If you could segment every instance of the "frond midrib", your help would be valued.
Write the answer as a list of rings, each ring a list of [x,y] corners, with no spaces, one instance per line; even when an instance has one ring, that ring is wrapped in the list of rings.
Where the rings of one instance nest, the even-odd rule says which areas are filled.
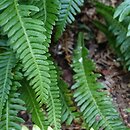
[[[3,86],[2,89],[3,87],[2,95],[0,105],[2,106],[4,104],[1,104],[2,103],[4,102],[2,102],[5,95],[4,94],[7,82],[8,78],[8,76],[10,69],[9,69],[11,58],[11,53],[9,59],[10,60],[8,60],[6,69],[5,73],[5,77]],[[2,109],[2,108],[0,110],[1,110],[0,113],[0,117],[1,119]]]
[[[33,108],[32,108],[35,112],[37,116],[37,120],[39,120],[40,124],[42,127],[43,130],[44,128],[42,121],[40,119],[37,108],[36,107],[34,101],[35,100],[34,97],[32,97],[31,91],[30,91],[28,86],[26,86],[26,88],[28,92],[30,99],[32,102]]]
[[[23,32],[24,32],[27,43],[28,47],[29,47],[30,53],[31,54],[35,65],[39,76],[40,78],[39,77],[40,83],[42,86],[42,77],[40,71],[40,70],[36,61],[36,59],[33,52],[30,42],[30,41],[25,28],[24,26],[24,22],[23,22],[18,9],[17,4],[17,0],[14,0],[14,3],[17,15],[21,25]]]
[[[53,109],[52,108],[53,113],[54,125],[56,130],[58,130],[57,126],[56,115],[55,116],[56,110],[55,105],[52,94],[51,95],[51,91],[49,91],[50,98],[52,103]]]
[[[70,109],[67,104],[66,104],[65,99],[64,97],[63,94],[60,94],[62,99],[63,99],[62,102],[64,102],[65,107],[66,107],[67,111],[69,111],[69,113],[72,117],[75,117],[74,114],[72,112],[70,112]],[[62,93],[62,92],[59,92]],[[61,90],[60,90],[61,91]]]
[[[83,60],[81,64],[82,65],[82,69],[84,73],[84,77],[86,78],[85,82],[90,94],[95,105],[100,114],[100,115],[103,119],[107,125],[107,127],[108,125],[110,129],[113,130],[114,130],[109,123],[105,117],[102,113],[99,107],[98,106],[98,105],[89,87],[89,85],[87,81],[87,78],[85,70],[85,66],[83,64]]]

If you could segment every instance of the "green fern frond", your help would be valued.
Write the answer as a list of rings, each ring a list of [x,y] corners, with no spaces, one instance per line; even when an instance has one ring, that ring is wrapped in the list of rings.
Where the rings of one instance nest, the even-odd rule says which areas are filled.
[[[122,2],[116,10],[114,14],[114,18],[120,17],[119,18],[119,22],[123,22],[121,21],[126,20],[127,16],[128,17],[130,13],[130,0],[124,0],[126,1]],[[127,32],[127,36],[130,36],[130,21],[129,23]]]
[[[49,94],[49,98],[47,103],[47,107],[48,121],[50,125],[48,126],[50,126],[55,130],[60,130],[61,128],[61,104],[59,90],[57,78],[57,74],[56,69],[52,61],[50,61],[50,71],[51,79],[50,77],[51,83]]]
[[[130,41],[130,37],[125,35],[127,34],[127,27],[129,23],[129,18],[124,21],[126,22],[120,22],[120,23],[115,19],[113,19],[113,17],[114,9],[110,11],[108,8],[112,8],[113,7],[109,7],[101,3],[97,3],[97,7],[96,5],[97,11],[98,13],[103,16],[107,24],[108,30],[110,32],[115,36],[116,40],[113,44],[114,49],[115,47],[115,52],[117,49],[119,53],[120,51],[120,55],[119,56],[121,59],[125,64],[124,64],[126,68],[128,68],[129,71],[130,69],[130,47],[129,43]],[[108,34],[107,35],[108,37]]]
[[[73,66],[75,73],[74,78],[76,81],[76,82],[72,87],[72,89],[75,89],[74,96],[76,103],[77,101],[77,106],[79,107],[85,121],[88,126],[89,130],[91,127],[95,130],[103,129],[108,130],[123,130],[127,129],[123,124],[120,119],[119,115],[112,103],[112,101],[107,90],[106,92],[102,89],[105,88],[103,85],[97,82],[97,74],[94,74],[95,66],[93,62],[87,57],[85,56],[88,56],[88,50],[84,47],[83,43],[84,44],[83,34],[80,33],[78,39],[78,44],[77,48],[74,53]]]
[[[71,24],[75,19],[74,16],[78,13],[80,12],[80,8],[79,7],[83,5],[84,1],[85,0],[60,0],[61,6],[61,8],[58,21],[56,24],[55,40],[56,41],[59,39],[63,32],[65,28],[67,23]]]
[[[33,4],[33,5],[38,7],[39,8],[39,12],[37,12],[31,15],[33,15],[33,18],[39,19],[43,21],[44,22],[44,26],[47,31],[46,30],[45,34],[47,38],[45,42],[50,43],[51,41],[51,37],[53,29],[53,27],[55,24],[55,23],[58,19],[58,17],[57,17],[59,13],[60,5],[59,0],[43,0],[39,2],[40,1],[30,0],[29,4],[30,3]]]
[[[0,24],[3,28],[4,32],[6,32],[9,38],[10,39],[9,44],[13,49],[19,56],[22,61],[23,67],[24,67],[25,75],[30,82],[30,84],[33,88],[35,91],[38,103],[39,102],[41,102],[41,104],[46,103],[46,102],[48,98],[48,93],[50,81],[49,77],[50,77],[48,70],[49,70],[48,63],[46,60],[48,58],[44,55],[48,50],[48,48],[46,44],[44,46],[43,42],[45,41],[46,37],[43,33],[45,32],[44,24],[41,20],[33,19],[28,15],[30,15],[30,11],[39,11],[39,10],[36,6],[30,5],[19,5],[18,0],[3,0],[5,1],[0,1],[0,11],[1,9],[0,17]]]
[[[25,79],[22,81],[21,94],[22,92],[21,96],[25,102],[26,108],[27,106],[27,111],[31,114],[32,120],[35,124],[39,126],[41,130],[46,130],[46,127],[47,123],[45,126],[44,122],[45,124],[45,114],[44,116],[42,108],[40,108],[39,103],[35,100],[34,96],[35,98],[35,93],[33,89],[29,86],[28,81],[27,83]]]
[[[122,2],[116,10],[114,14],[114,18],[119,17],[119,21],[122,22],[130,13],[130,0],[124,0],[126,1]]]
[[[58,84],[60,90],[60,94],[62,105],[62,112],[61,116],[62,114],[61,118],[62,122],[64,122],[68,125],[69,125],[73,122],[72,121],[79,117],[79,113],[77,112],[77,108],[76,108],[74,103],[72,99],[73,99],[73,96],[71,92],[68,87],[67,83],[66,83],[61,79],[59,79]]]
[[[7,101],[9,93],[10,93],[11,85],[12,85],[12,81],[11,81],[13,77],[12,74],[12,69],[15,65],[16,61],[14,54],[14,53],[9,50],[7,50],[7,51],[0,54],[0,118],[1,120],[2,111],[5,105],[6,100]]]
[[[18,112],[21,110],[25,110],[24,106],[23,108],[24,102],[20,99],[19,98],[19,93],[16,92],[17,89],[14,87],[13,87],[10,93],[6,102],[6,104],[3,111],[2,116],[0,123],[0,129],[3,130],[21,130],[20,122],[21,123],[25,122],[23,121],[24,120],[19,117],[17,117]]]

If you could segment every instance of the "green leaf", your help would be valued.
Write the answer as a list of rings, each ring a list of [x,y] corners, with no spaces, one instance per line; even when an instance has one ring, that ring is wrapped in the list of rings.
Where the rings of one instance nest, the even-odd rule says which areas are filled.
[[[66,83],[61,79],[59,79],[58,84],[58,85],[60,89],[60,93],[62,105],[62,112],[61,116],[62,114],[61,119],[63,123],[64,121],[67,125],[71,125],[72,121],[79,117],[79,112],[78,114],[77,109],[73,101],[73,97],[72,93],[69,89],[69,87],[67,83]]]
[[[77,102],[77,106],[80,108],[80,112],[82,113],[84,121],[88,126],[87,130],[88,129],[92,128],[91,127],[95,130],[103,129],[114,130],[123,130],[127,129],[123,124],[117,111],[112,103],[112,98],[108,95],[110,95],[108,91],[106,92],[102,89],[106,87],[97,82],[97,74],[94,74],[95,69],[95,65],[92,60],[89,59],[88,55],[88,51],[85,47],[84,44],[84,40],[83,35],[81,32],[78,37],[78,43],[77,47],[74,52],[73,64],[72,64],[75,74],[74,78],[76,82],[72,87],[72,89],[75,89],[74,94],[75,101]]]
[[[21,91],[22,95],[21,95],[26,104],[27,110],[30,114],[31,112],[32,120],[33,122],[43,130],[47,129],[46,128],[45,125],[46,127],[45,122],[45,114],[44,116],[43,111],[39,104],[34,97],[35,97],[35,93],[33,89],[29,86],[28,82],[24,79],[22,82],[23,82],[22,85]]]
[[[8,98],[8,94],[9,95],[12,83],[12,77],[13,79],[12,73],[12,69],[15,65],[16,61],[16,59],[13,52],[9,50],[6,51],[0,54],[0,119],[1,121],[2,111],[5,106],[5,104]]]
[[[8,98],[6,102],[6,104],[4,108],[6,109],[3,110],[2,117],[0,123],[0,129],[3,130],[13,130],[13,129],[17,130],[21,130],[21,126],[19,124],[24,122],[23,119],[22,119],[19,117],[17,117],[18,112],[21,110],[25,110],[24,106],[23,108],[24,102],[20,99],[19,98],[19,93],[15,92],[18,90],[16,89],[12,89]]]
[[[45,31],[44,24],[41,20],[35,19],[30,17],[30,11],[33,10],[38,11],[38,8],[30,5],[19,5],[18,1],[16,0],[3,0],[5,1],[0,1],[0,7],[1,12],[0,17],[0,25],[7,34],[10,40],[9,39],[9,44],[17,54],[22,61],[24,74],[30,82],[29,84],[32,86],[35,91],[37,100],[39,102],[42,104],[46,103],[48,98],[48,91],[50,86],[50,80],[49,78],[50,76],[48,72],[49,70],[48,62],[46,61],[47,57],[44,54],[49,51],[48,50],[48,44],[43,44],[46,38],[44,34]]]
[[[59,13],[59,18],[56,24],[55,40],[56,42],[61,36],[68,22],[70,24],[75,20],[74,16],[78,13],[80,12],[80,7],[83,5],[84,1],[85,0],[60,0],[61,6],[60,15]]]
[[[59,90],[57,78],[57,74],[56,69],[52,61],[50,61],[50,72],[51,78],[50,76],[51,84],[51,85],[49,93],[49,98],[47,104],[47,110],[48,118],[49,126],[50,126],[55,130],[60,130],[61,128],[61,104]]]

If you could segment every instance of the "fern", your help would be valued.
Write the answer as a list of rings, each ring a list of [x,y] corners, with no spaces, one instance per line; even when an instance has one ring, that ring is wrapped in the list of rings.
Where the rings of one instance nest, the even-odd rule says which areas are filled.
[[[62,32],[63,32],[65,28],[67,23],[71,24],[75,19],[74,16],[78,13],[76,12],[80,12],[80,8],[79,7],[83,5],[84,1],[85,0],[60,0],[61,6],[61,8],[58,21],[56,24],[56,27],[55,40],[56,41],[59,39],[62,34]]]
[[[28,5],[19,5],[18,1],[16,0],[3,0],[5,1],[0,1],[0,8],[1,12],[0,17],[0,24],[3,28],[4,32],[7,32],[8,36],[10,39],[9,44],[19,56],[24,66],[25,76],[28,76],[27,80],[30,80],[30,84],[35,90],[36,95],[38,103],[39,102],[41,102],[41,104],[46,103],[46,102],[48,98],[48,91],[50,82],[49,78],[50,76],[48,72],[49,68],[48,66],[48,62],[46,62],[47,57],[44,54],[48,51],[47,47],[48,46],[43,44],[43,40],[44,42],[46,38],[43,32],[46,30],[43,26],[43,22],[37,19],[32,19],[29,15],[30,10],[33,11],[39,11],[39,10],[36,6]]]
[[[84,120],[85,120],[86,124],[88,124],[89,130],[92,126],[95,130],[103,129],[107,130],[125,130],[126,128],[122,123],[116,110],[113,105],[110,97],[108,92],[103,91],[104,86],[99,83],[97,83],[97,76],[93,71],[95,70],[95,66],[92,61],[87,57],[86,59],[86,55],[88,55],[88,52],[86,48],[84,47],[83,42],[83,34],[80,33],[79,36],[78,41],[78,45],[76,50],[75,50],[73,62],[73,67],[76,74],[75,74],[74,78],[76,81],[76,82],[72,87],[72,89],[75,89],[74,96],[76,103],[77,101],[77,106],[80,107],[80,111],[82,112]]]
[[[40,130],[46,130],[46,126],[47,124],[45,126],[45,115],[43,113],[42,107],[41,109],[38,103],[35,99],[34,96],[35,98],[35,93],[33,89],[31,88],[27,82],[25,83],[23,83],[21,90],[22,94],[22,97],[26,104],[28,112],[32,115],[32,121],[42,129]],[[23,81],[24,82],[26,81],[27,80]]]
[[[119,22],[121,22],[125,20],[127,20],[125,19],[129,16],[130,12],[130,0],[126,0],[122,3],[121,4],[116,10],[114,14],[114,18],[119,17]],[[128,29],[127,36],[130,36],[130,24],[129,22]]]
[[[10,93],[10,95],[9,95],[7,100],[6,103],[5,107],[3,111],[1,120],[0,125],[0,129],[3,130],[13,130],[13,129],[17,130],[21,130],[21,126],[17,123],[23,123],[23,120],[21,118],[17,117],[17,113],[21,110],[25,110],[24,106],[23,108],[24,102],[20,99],[19,98],[19,93],[16,92],[17,88],[15,85],[14,85]]]
[[[88,53],[83,44],[83,37],[81,33],[79,36],[78,46],[74,54],[73,67],[76,74],[75,74],[74,78],[76,82],[72,87],[74,90],[74,99],[77,104],[76,108],[72,96],[72,92],[64,81],[62,81],[59,75],[49,53],[49,48],[51,41],[53,38],[57,41],[66,27],[67,23],[72,23],[76,14],[80,12],[80,8],[83,4],[85,0],[0,0],[0,39],[0,63],[0,130],[21,130],[21,124],[24,121],[16,114],[21,110],[25,110],[26,105],[27,110],[31,115],[33,124],[34,123],[42,130],[53,128],[55,130],[61,130],[61,122],[70,124],[80,116],[83,117],[87,129],[93,128],[96,130],[102,129],[109,130],[125,130],[126,128],[121,121],[118,114],[113,106],[109,93],[104,92],[104,86],[97,82],[97,75],[94,73],[95,67],[92,61],[86,56]],[[110,31],[117,37],[116,39],[118,44],[116,46],[124,56],[129,67],[130,63],[129,46],[128,44],[130,38],[126,37],[128,24],[129,24],[129,16],[127,19],[123,20],[128,14],[128,9],[125,14],[125,17],[122,18],[123,21],[119,24],[117,20],[110,20],[109,16],[113,17],[112,15],[108,15],[107,12],[112,11],[114,14],[113,8],[103,6],[99,12],[107,14],[106,17],[107,25],[111,24]],[[105,25],[105,32],[108,29]]]
[[[49,98],[47,104],[48,102],[47,107],[48,121],[51,127],[55,129],[53,130],[60,130],[61,128],[61,102],[59,98],[60,98],[59,92],[59,88],[57,82],[58,84],[57,79],[57,74],[55,66],[54,66],[52,61],[48,61],[50,62],[50,69],[51,81],[51,85],[49,93]]]
[[[9,50],[6,51],[0,54],[0,118],[1,120],[2,111],[8,98],[8,94],[9,95],[12,83],[12,81],[11,81],[13,77],[11,72],[13,67],[15,66],[15,62],[16,60],[14,54],[14,53]]]
[[[46,30],[45,34],[47,38],[45,42],[43,43],[46,44],[46,42],[49,43],[51,42],[51,37],[53,29],[53,27],[55,24],[55,23],[58,19],[57,15],[59,14],[60,5],[59,0],[54,0],[56,1],[52,0],[42,0],[41,2],[33,0],[29,0],[31,1],[29,3],[33,4],[33,5],[38,7],[40,11],[38,12],[34,12],[36,13],[32,14],[33,18],[39,19],[43,21],[44,22],[44,26],[47,31]]]
[[[124,63],[125,63],[124,66],[130,70],[130,54],[129,56],[130,48],[129,44],[130,40],[130,37],[126,36],[127,32],[127,27],[129,20],[129,18],[124,21],[126,22],[120,23],[115,19],[113,19],[114,9],[111,7],[105,5],[101,3],[97,3],[96,5],[97,11],[99,14],[103,16],[106,21],[109,33],[111,32],[111,33],[116,39],[115,43],[114,41],[113,44],[113,48],[115,48],[115,53],[116,51],[119,55],[119,56]],[[107,35],[108,37],[108,34]]]
[[[76,108],[74,103],[72,99],[74,99],[71,97],[73,97],[71,92],[68,87],[67,83],[65,83],[61,78],[59,81],[60,94],[62,103],[62,112],[61,116],[62,114],[61,118],[62,122],[64,122],[68,125],[69,125],[73,122],[72,121],[79,117],[79,113],[77,112],[77,108]]]

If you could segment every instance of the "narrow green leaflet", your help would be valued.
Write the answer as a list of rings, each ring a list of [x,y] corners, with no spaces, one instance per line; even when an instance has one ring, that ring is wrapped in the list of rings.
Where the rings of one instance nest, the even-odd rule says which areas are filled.
[[[82,113],[84,120],[88,126],[87,130],[88,129],[92,128],[91,127],[95,130],[103,129],[108,130],[125,130],[127,129],[123,124],[117,111],[112,103],[112,99],[108,91],[104,91],[104,87],[105,88],[102,84],[97,82],[97,79],[98,75],[94,73],[95,67],[93,61],[88,58],[88,51],[85,47],[84,44],[84,40],[83,35],[84,34],[80,33],[78,39],[77,47],[74,52],[73,65],[73,69],[75,73],[74,78],[76,82],[71,88],[75,90],[74,95],[75,101],[80,109],[81,114]]]
[[[71,24],[75,19],[75,18],[74,16],[78,13],[80,12],[80,7],[83,5],[84,1],[85,0],[60,0],[61,6],[59,17],[59,18],[56,24],[55,40],[56,41],[60,38],[67,24]]]

